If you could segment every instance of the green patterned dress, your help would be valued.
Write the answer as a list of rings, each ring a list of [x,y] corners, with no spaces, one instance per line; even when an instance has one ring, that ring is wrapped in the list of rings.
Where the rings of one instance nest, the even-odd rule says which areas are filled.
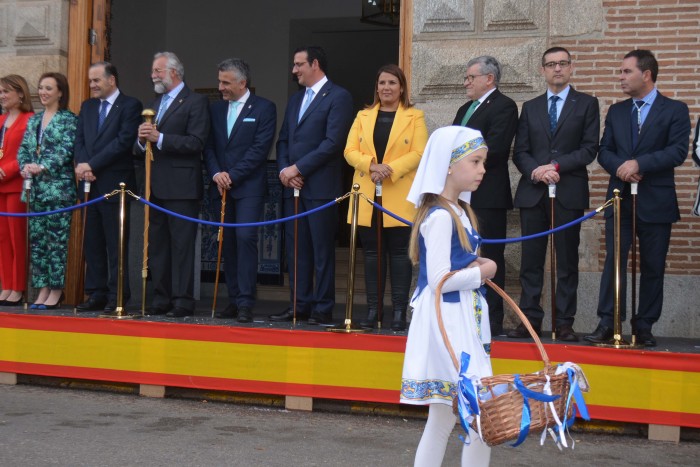
[[[74,205],[77,199],[74,171],[73,152],[77,121],[77,117],[69,110],[59,110],[44,130],[39,149],[37,151],[39,137],[38,130],[43,118],[43,111],[30,118],[18,156],[20,168],[26,164],[33,163],[43,165],[45,169],[41,174],[33,178],[30,204],[31,212],[46,212]],[[63,213],[30,218],[29,226],[32,274],[32,285],[37,288],[46,287],[61,290],[64,286],[69,233],[72,213]]]

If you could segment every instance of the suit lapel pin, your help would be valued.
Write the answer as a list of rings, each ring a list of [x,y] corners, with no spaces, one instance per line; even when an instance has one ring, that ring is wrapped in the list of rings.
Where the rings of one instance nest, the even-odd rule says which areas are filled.
[[[322,97],[325,97],[327,94],[327,92],[324,92],[322,95]]]

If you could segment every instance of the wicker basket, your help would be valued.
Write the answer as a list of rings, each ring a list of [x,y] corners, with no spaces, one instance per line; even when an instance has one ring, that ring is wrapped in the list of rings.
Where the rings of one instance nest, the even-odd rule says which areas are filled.
[[[524,403],[522,394],[512,386],[516,376],[510,373],[481,378],[480,385],[491,393],[491,399],[479,402],[480,427],[477,427],[475,419],[471,424],[472,428],[481,434],[482,439],[490,446],[495,446],[519,437],[521,430],[521,421]],[[530,390],[542,393],[549,375],[551,394],[561,396],[553,402],[555,410],[560,420],[570,417],[574,408],[570,406],[565,417],[566,401],[570,386],[566,372],[555,376],[556,368],[551,366],[548,356],[539,338],[526,317],[512,299],[499,287],[489,280],[485,283],[499,294],[511,306],[533,338],[543,360],[544,369],[536,373],[518,375],[521,381]],[[529,402],[531,420],[529,429],[530,433],[541,432],[546,426],[555,423],[547,403],[531,400]],[[459,362],[445,330],[440,307],[442,286],[447,279],[458,271],[452,271],[444,276],[437,287],[435,304],[438,324],[446,346],[458,373],[460,372]],[[499,395],[493,390],[497,385],[509,385],[509,390]]]

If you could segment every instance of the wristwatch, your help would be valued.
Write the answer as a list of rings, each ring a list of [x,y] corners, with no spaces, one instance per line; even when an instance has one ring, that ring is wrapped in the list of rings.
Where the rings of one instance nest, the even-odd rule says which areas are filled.
[[[560,167],[559,163],[555,160],[553,160],[549,163],[552,165],[553,165],[556,172],[559,172]]]

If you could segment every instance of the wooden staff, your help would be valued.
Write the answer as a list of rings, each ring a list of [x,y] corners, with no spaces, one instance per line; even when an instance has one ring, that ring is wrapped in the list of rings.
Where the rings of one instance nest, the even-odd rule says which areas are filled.
[[[382,211],[376,208],[377,247],[377,310],[378,330],[381,330],[383,317],[383,298],[382,275],[382,239],[383,217]],[[376,203],[381,206],[382,202],[382,182],[380,181],[376,183],[375,193]]]
[[[82,226],[79,235],[78,269],[80,277],[78,280],[78,284],[83,284],[86,269],[84,245],[87,215],[87,206],[83,206],[81,210],[82,222]],[[83,204],[85,205],[89,200],[89,195],[91,187],[91,183],[84,179],[84,191]],[[75,315],[77,313],[77,302],[73,309]],[[78,296],[84,295],[77,291],[76,290]],[[78,300],[79,302],[83,300]]]
[[[26,218],[25,245],[25,282],[24,305],[24,309],[27,310],[29,306],[30,283],[31,273],[30,237],[29,224],[29,215]],[[31,213],[31,199],[32,179],[30,174],[24,179],[23,188],[25,193],[26,205],[25,204],[27,214]]]
[[[220,268],[222,252],[224,228],[223,226],[219,226],[218,231],[218,247],[216,269],[215,275],[214,294],[212,306],[212,318],[214,318],[216,307],[220,274]],[[226,201],[228,190],[224,190],[222,194],[220,216],[220,223],[223,224],[225,220]]]
[[[555,237],[553,231],[550,235],[550,270],[551,304],[551,326],[552,340],[556,340],[556,260]],[[553,230],[555,226],[555,208],[556,188],[556,184],[549,184],[550,212],[550,230]]]
[[[144,230],[143,235],[144,241],[143,250],[142,273],[142,301],[141,305],[142,316],[145,315],[146,301],[146,285],[148,273],[148,238],[150,207],[144,204]],[[145,199],[150,202],[151,186],[151,164],[153,160],[153,153],[151,141],[146,141],[145,174]],[[147,123],[152,123],[155,113],[152,109],[144,109],[142,115]]]

